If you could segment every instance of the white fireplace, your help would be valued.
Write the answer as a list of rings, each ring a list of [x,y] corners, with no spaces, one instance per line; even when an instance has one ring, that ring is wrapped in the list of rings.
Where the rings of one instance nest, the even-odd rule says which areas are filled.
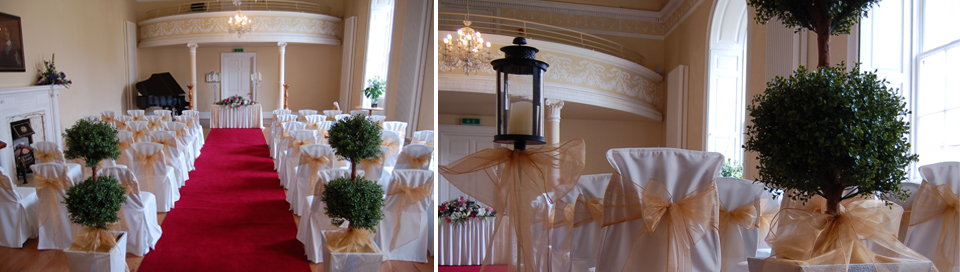
[[[43,132],[34,136],[33,141],[52,141],[62,147],[62,132],[58,104],[59,91],[62,87],[55,85],[37,86],[6,88],[0,88],[0,141],[6,142],[9,146],[0,150],[0,165],[11,178],[15,178],[14,145],[10,123],[30,118],[32,125],[37,126],[41,124],[36,124],[36,120],[41,120]]]

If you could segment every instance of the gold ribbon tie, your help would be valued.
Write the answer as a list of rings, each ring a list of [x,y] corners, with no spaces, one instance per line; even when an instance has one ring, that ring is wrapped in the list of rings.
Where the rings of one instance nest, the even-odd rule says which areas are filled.
[[[418,204],[423,200],[432,196],[433,190],[433,182],[432,180],[413,188],[402,183],[398,182],[392,184],[386,196],[401,195],[395,204],[393,211],[395,218],[393,230],[393,236],[390,249],[394,250],[398,247],[403,246],[419,238],[423,213]],[[401,235],[401,227],[407,226],[406,231],[414,235]]]
[[[402,155],[406,157],[410,164],[412,169],[422,169],[426,168],[429,164],[432,154],[428,153],[420,156],[414,156],[408,153],[402,153]]]
[[[719,212],[719,231],[721,247],[721,261],[722,265],[721,272],[727,272],[728,264],[732,263],[735,264],[740,262],[746,260],[746,252],[743,250],[745,246],[741,229],[751,230],[759,227],[760,211],[760,204],[764,199],[761,198],[728,212],[721,204]]]
[[[960,198],[948,185],[944,184],[935,186],[926,181],[923,181],[914,197],[912,204],[909,222],[913,226],[930,221],[937,218],[942,218],[942,227],[939,237],[937,248],[933,262],[940,271],[953,271],[957,265],[957,257],[960,253],[957,249],[960,249],[960,226]]]

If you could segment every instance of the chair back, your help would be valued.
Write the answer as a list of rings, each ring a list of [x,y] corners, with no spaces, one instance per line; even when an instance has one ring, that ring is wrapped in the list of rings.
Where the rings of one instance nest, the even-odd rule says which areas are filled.
[[[114,127],[119,131],[128,130],[127,123],[127,122],[132,121],[133,117],[128,115],[119,115],[114,118]]]
[[[171,131],[152,131],[150,134],[153,143],[155,143],[163,145],[163,150],[165,157],[164,159],[167,165],[174,166],[174,160],[180,156],[181,148],[177,140],[175,132]]]
[[[379,115],[369,115],[371,116],[367,116],[367,119],[379,124],[380,124],[385,121],[386,117],[387,116]]]
[[[318,115],[314,114],[315,115],[308,115],[304,116],[305,122],[307,125],[307,129],[317,130],[317,125],[326,120],[326,116],[322,115]]]
[[[163,117],[161,116],[154,115],[150,116],[144,116],[144,118],[148,123],[148,128],[152,131],[156,131],[163,130]]]
[[[336,123],[335,121],[324,121],[317,124],[318,138],[318,143],[327,144],[329,142],[327,137],[329,134],[329,130],[332,126],[332,125]]]
[[[403,137],[405,138],[407,136],[406,132],[407,124],[406,122],[394,121],[385,121],[382,126],[384,130],[396,131],[397,132]]]
[[[718,153],[666,148],[618,148],[607,151],[606,158],[615,171],[606,189],[603,201],[603,224],[601,232],[601,247],[599,256],[604,256],[604,262],[598,262],[597,271],[617,271],[642,264],[652,270],[663,270],[672,265],[684,267],[689,259],[692,271],[717,271],[721,270],[719,232],[708,228],[687,251],[674,251],[672,256],[668,249],[669,235],[679,235],[683,233],[666,233],[670,223],[666,220],[677,220],[666,216],[649,233],[644,218],[636,218],[636,214],[647,197],[658,196],[671,205],[684,202],[696,196],[716,206],[683,207],[689,211],[708,216],[706,224],[716,224],[719,216],[718,197],[714,181],[718,174],[724,158]],[[690,259],[681,258],[685,255]]]
[[[773,201],[772,195],[767,192],[763,184],[743,179],[728,177],[718,177],[716,182],[720,203],[720,224],[719,229],[723,267],[721,271],[735,271],[738,263],[748,260],[746,258],[755,257],[761,239],[760,222],[765,206],[763,201]],[[753,222],[737,221],[737,219],[745,220],[750,217],[744,215],[753,215]]]
[[[65,164],[53,162],[55,163],[42,163],[31,165],[31,169],[34,173],[35,185],[37,189],[38,195],[51,196],[55,196],[58,203],[62,202],[68,189],[80,181],[74,180],[69,173],[69,167]]]
[[[883,199],[901,206],[904,210],[901,220],[899,229],[898,238],[901,242],[905,241],[907,232],[909,228],[912,210],[911,206],[915,196],[919,189],[920,185],[921,184],[909,182],[902,182],[899,186],[901,190],[908,194],[907,200],[902,201],[895,196],[889,193],[883,195]]]
[[[117,159],[117,163],[123,165],[130,166],[133,162],[133,158],[132,154],[131,145],[134,141],[133,136],[133,132],[121,130],[117,132],[117,136],[119,143],[119,150],[120,154]]]
[[[365,159],[360,161],[358,167],[365,172],[364,178],[378,183],[381,179],[383,171],[386,153],[390,149],[385,146],[380,146],[381,155],[376,158]],[[386,185],[387,184],[379,183],[382,185]]]
[[[323,113],[327,118],[327,121],[335,121],[337,116],[338,115],[339,115],[343,112],[339,110],[324,110]]]
[[[606,187],[610,180],[613,174],[596,174],[592,175],[582,175],[578,181],[576,187],[579,192],[574,209],[573,224],[570,239],[570,271],[586,271],[591,267],[595,267],[599,258],[598,254],[600,250],[602,215],[602,201]]]
[[[431,206],[434,183],[434,172],[425,170],[398,170],[393,172],[393,179],[385,189],[386,193],[383,209],[383,219],[381,223],[382,239],[384,251],[392,251],[414,241],[420,241],[420,245],[427,246],[426,242],[433,233],[427,233],[429,218],[433,216],[433,210]],[[425,248],[422,253],[425,260],[426,252]]]
[[[116,121],[116,113],[113,111],[102,111],[101,114],[100,119],[101,121],[111,123]]]
[[[145,112],[144,110],[128,110],[127,113],[128,115],[132,116],[133,121],[144,121],[143,116],[144,118]]]
[[[310,144],[306,145],[300,146],[301,155],[301,159],[299,165],[303,165],[307,164],[310,159],[317,158],[326,157],[328,162],[327,164],[321,165],[321,169],[314,169],[314,171],[318,171],[323,170],[337,168],[335,167],[337,160],[337,158],[333,148],[328,145],[324,144]]]
[[[14,189],[18,187],[13,182],[1,167],[0,169],[0,203],[19,203],[23,197]]]
[[[126,188],[127,194],[127,202],[123,205],[130,205],[138,209],[142,209],[144,206],[140,193],[139,184],[133,171],[126,167],[115,166],[111,167],[103,167],[98,171],[98,175],[114,177],[120,184]]]
[[[130,121],[126,123],[128,128],[133,133],[133,137],[135,142],[140,142],[148,139],[145,138],[149,136],[149,123],[146,121]]]
[[[319,112],[317,110],[301,109],[303,110],[298,110],[299,116],[302,118],[300,119],[306,121],[305,117],[311,115],[315,115]]]
[[[291,121],[283,124],[282,125],[282,137],[285,138],[292,137],[290,133],[297,130],[305,130],[306,128],[306,123],[295,121]]]
[[[942,162],[919,167],[919,172],[923,180],[910,205],[910,225],[903,244],[933,261],[939,271],[958,271],[960,265],[955,256],[957,252],[951,252],[950,248],[956,249],[960,244],[960,231],[957,226],[957,200],[960,196],[960,162]]]
[[[413,137],[412,143],[415,144],[422,144],[427,145],[434,146],[434,131],[432,130],[421,130],[423,131],[418,131],[414,132]]]
[[[287,109],[277,109],[273,111],[273,114],[277,115],[286,114],[291,114],[292,112],[291,110]]]
[[[385,146],[388,147],[385,158],[385,166],[391,167],[396,165],[399,155],[403,148],[403,138],[398,132],[386,130],[381,131],[381,146]]]
[[[347,118],[351,118],[353,116],[349,114],[338,114],[340,115],[336,115],[335,118],[336,121],[340,121]]]
[[[295,130],[290,132],[292,140],[290,141],[289,150],[293,154],[300,154],[300,147],[304,145],[316,144],[317,140],[317,131],[313,130],[305,129]]]
[[[131,147],[134,159],[133,165],[128,166],[134,173],[139,175],[141,174],[160,175],[166,170],[166,164],[163,153],[164,145],[151,142],[138,142],[131,144]]]
[[[153,112],[155,116],[161,116],[162,121],[165,122],[173,121],[172,118],[172,112],[169,110],[164,110],[160,109],[162,110],[154,110]]]
[[[318,178],[314,187],[310,188],[309,196],[317,196],[312,204],[313,208],[319,202],[322,206],[322,202],[319,198],[323,191],[323,187],[327,182],[332,181],[336,179],[344,177],[349,178],[351,173],[349,169],[328,169],[319,171]],[[358,170],[357,175],[362,177],[361,171],[362,170]],[[316,211],[323,211],[321,205],[321,209]]]
[[[65,159],[63,154],[59,147],[56,143],[48,141],[41,141],[33,143],[34,152],[34,156],[36,163],[48,163],[55,162],[64,163]]]
[[[351,116],[361,115],[365,117],[367,117],[369,114],[370,113],[366,110],[351,110],[350,113]]]
[[[426,170],[430,169],[431,160],[434,147],[426,145],[415,144],[404,146],[400,155],[399,155],[394,169],[417,169]]]

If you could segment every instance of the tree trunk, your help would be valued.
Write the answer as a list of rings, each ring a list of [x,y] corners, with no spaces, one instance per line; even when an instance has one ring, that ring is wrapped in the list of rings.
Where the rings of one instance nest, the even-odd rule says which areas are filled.
[[[824,185],[822,188],[823,195],[826,200],[826,208],[824,213],[834,216],[838,215],[840,210],[840,203],[843,199],[844,192],[845,188],[840,181],[840,176],[839,171],[835,171],[834,175],[826,178]]]
[[[826,67],[830,66],[830,53],[829,42],[831,37],[832,27],[832,19],[826,7],[822,1],[817,1],[814,10],[818,15],[814,17],[816,21],[816,29],[818,49],[818,67]]]
[[[356,167],[357,169],[357,163],[353,162],[353,160],[351,160],[351,180],[356,180],[357,172]]]
[[[98,179],[98,173],[97,175],[98,170],[98,166],[93,166],[92,169],[92,177],[94,181],[97,181]]]

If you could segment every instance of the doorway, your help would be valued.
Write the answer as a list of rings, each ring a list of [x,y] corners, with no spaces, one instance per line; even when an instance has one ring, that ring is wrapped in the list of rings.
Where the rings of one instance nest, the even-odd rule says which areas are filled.
[[[236,53],[232,52],[228,53],[221,53],[221,91],[218,100],[237,95],[243,97],[252,101],[256,101],[256,91],[253,85],[251,76],[256,74],[256,61],[257,53],[253,52]]]

